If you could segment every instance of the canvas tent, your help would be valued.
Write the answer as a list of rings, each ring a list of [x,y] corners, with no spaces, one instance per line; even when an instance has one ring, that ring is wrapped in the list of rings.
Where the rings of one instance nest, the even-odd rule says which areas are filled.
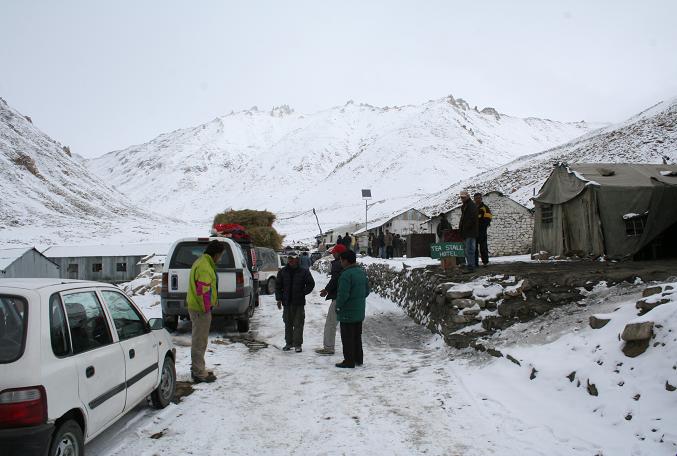
[[[635,257],[650,258],[671,257],[677,254],[676,234],[677,228],[677,165],[635,164],[558,164],[533,200],[535,207],[535,220],[533,246],[535,252],[546,251],[554,255],[586,255],[595,257],[605,255],[611,258],[624,258]]]

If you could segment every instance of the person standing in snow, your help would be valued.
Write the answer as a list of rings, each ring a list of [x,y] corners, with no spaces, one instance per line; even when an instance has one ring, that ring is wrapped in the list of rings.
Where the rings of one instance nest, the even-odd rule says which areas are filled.
[[[380,255],[380,249],[379,240],[378,236],[377,236],[372,233],[371,234],[371,242],[372,256],[375,257],[379,257]]]
[[[386,257],[386,251],[385,236],[382,230],[382,228],[379,232],[378,238],[379,250],[379,257],[383,259],[387,258]]]
[[[275,293],[278,309],[283,309],[283,319],[285,326],[285,344],[283,351],[289,351],[293,347],[297,353],[302,351],[304,322],[305,318],[305,296],[313,290],[315,283],[309,270],[300,267],[298,253],[292,252],[288,257],[288,264],[278,272]]]
[[[205,382],[210,383],[217,379],[212,372],[207,371],[205,367],[205,357],[212,317],[211,310],[218,305],[218,297],[216,265],[221,259],[225,250],[225,244],[218,240],[213,240],[207,246],[202,256],[197,259],[193,264],[190,271],[186,304],[192,325],[191,342],[191,376],[195,383]]]
[[[479,267],[479,258],[481,254],[482,263],[486,266],[489,262],[488,241],[488,229],[493,218],[491,211],[487,205],[483,202],[481,193],[474,193],[474,201],[478,211],[478,230],[477,247],[475,251],[475,264]]]
[[[300,262],[300,267],[309,270],[311,266],[311,263],[310,258],[307,251],[303,251],[301,255],[299,260]]]
[[[338,235],[336,242],[336,245],[340,245],[339,244],[343,245],[343,239],[341,235]]]
[[[336,298],[337,294],[339,277],[343,269],[339,255],[348,250],[342,245],[337,245],[330,251],[335,259],[331,262],[330,281],[319,294],[327,300],[331,300],[324,326],[324,331],[323,348],[314,350],[321,355],[333,355],[335,351],[335,341],[337,321],[336,306]]]
[[[445,242],[445,233],[451,231],[452,227],[444,213],[439,213],[439,221],[436,232],[437,232],[438,242]]]
[[[386,258],[390,260],[393,256],[393,247],[394,237],[392,233],[388,230],[386,230],[386,233],[384,239],[386,251]]]
[[[363,364],[362,330],[362,323],[365,317],[366,299],[370,292],[367,276],[363,269],[356,264],[356,254],[352,251],[347,251],[340,254],[340,259],[343,269],[339,277],[336,304],[337,319],[340,323],[341,338],[343,347],[344,360],[335,366],[339,368],[352,368]]]
[[[343,240],[342,242],[345,247],[350,250],[352,249],[353,238],[352,238],[348,232],[346,232],[343,238]]]
[[[461,215],[459,226],[460,234],[464,241],[466,265],[467,269],[463,273],[469,273],[473,272],[477,266],[475,257],[476,241],[478,236],[479,226],[478,211],[476,206],[470,197],[468,191],[460,191],[460,197],[462,202]]]

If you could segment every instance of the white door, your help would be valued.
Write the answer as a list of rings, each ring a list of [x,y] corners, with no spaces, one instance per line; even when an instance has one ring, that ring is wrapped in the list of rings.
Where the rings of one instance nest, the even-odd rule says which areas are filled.
[[[120,292],[109,290],[100,290],[101,295],[112,318],[125,359],[125,376],[127,391],[125,410],[129,410],[151,393],[158,382],[159,369],[163,366],[158,366],[158,342],[150,330],[141,314],[129,300]]]
[[[71,339],[73,356],[77,365],[79,394],[88,416],[87,435],[94,435],[123,412],[126,397],[125,370],[123,353],[119,344],[114,341],[107,319],[95,291],[88,290],[62,294],[62,298],[67,315]]]

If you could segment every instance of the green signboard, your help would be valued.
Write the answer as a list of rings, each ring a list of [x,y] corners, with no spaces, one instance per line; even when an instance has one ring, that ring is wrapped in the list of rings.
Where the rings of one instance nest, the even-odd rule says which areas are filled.
[[[447,257],[464,257],[464,242],[446,242],[444,243],[437,243],[431,244],[431,258],[436,259]]]

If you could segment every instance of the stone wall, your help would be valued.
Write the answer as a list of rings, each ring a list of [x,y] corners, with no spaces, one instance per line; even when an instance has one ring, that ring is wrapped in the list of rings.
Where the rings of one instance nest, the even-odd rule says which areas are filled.
[[[508,197],[496,192],[490,192],[483,197],[483,201],[490,209],[494,217],[488,231],[488,241],[490,256],[518,255],[531,253],[534,219],[533,213],[523,206]],[[451,210],[447,217],[454,228],[458,226],[462,210],[458,207]]]

